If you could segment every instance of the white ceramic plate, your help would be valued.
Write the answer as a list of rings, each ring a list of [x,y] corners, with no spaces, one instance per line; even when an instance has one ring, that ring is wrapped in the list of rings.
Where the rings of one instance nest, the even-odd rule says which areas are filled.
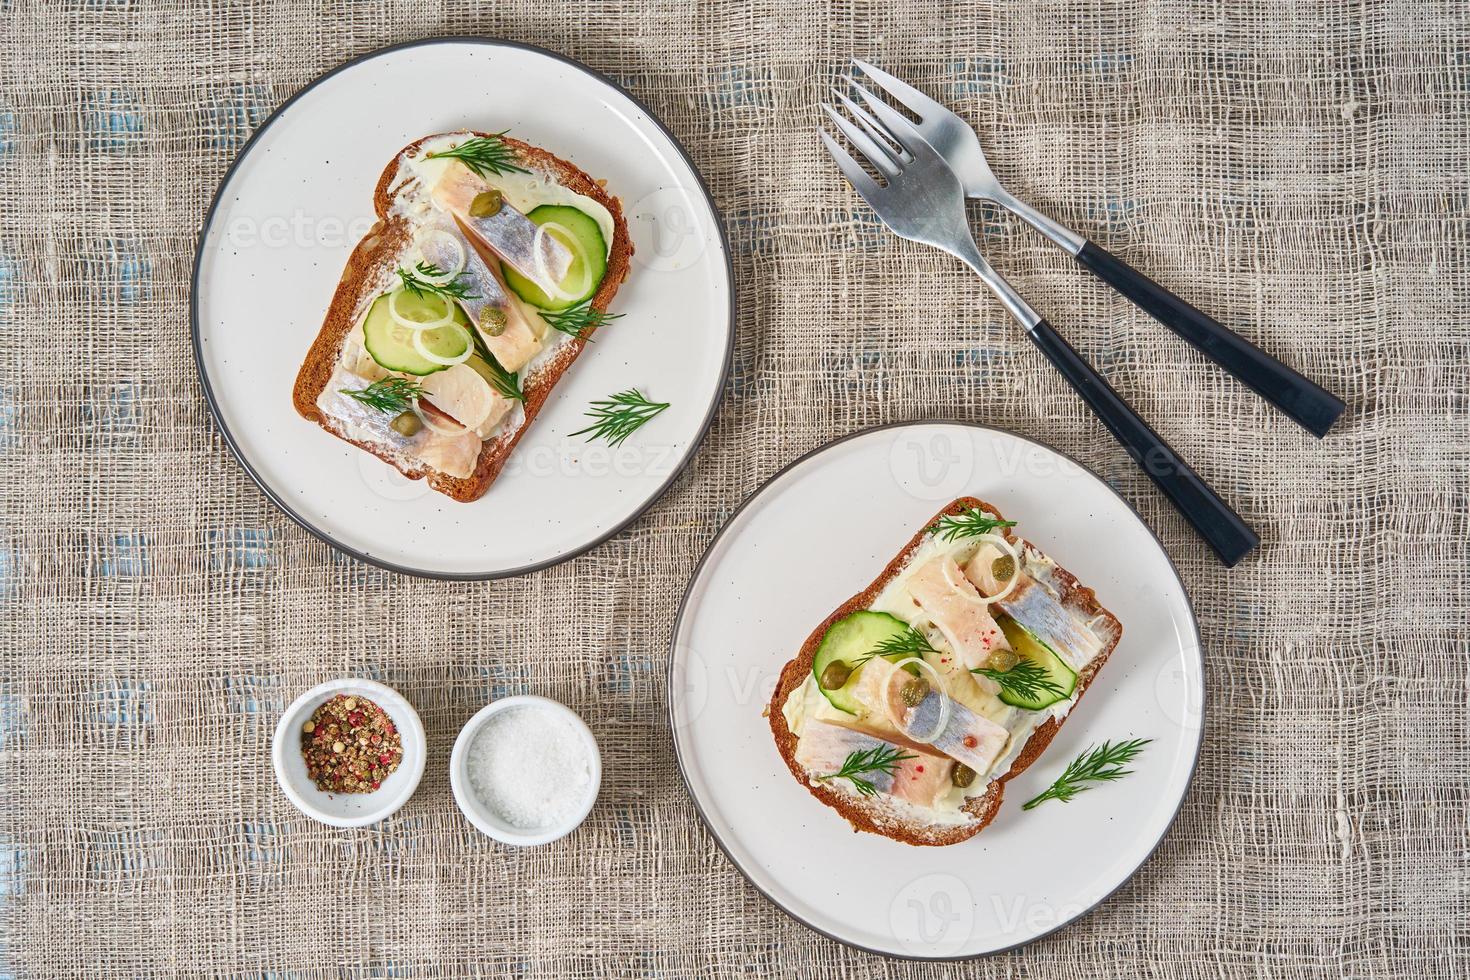
[[[692,797],[715,839],[756,888],[800,922],[841,942],[890,956],[964,959],[1009,949],[1050,933],[1098,904],[1139,868],[1171,825],[1192,777],[1202,732],[1203,684],[1197,629],[1187,596],[1166,553],[1131,508],[1103,482],[1064,455],[1003,431],[954,423],[913,423],[864,431],[829,445],[782,470],[744,504],[715,539],[689,586],[674,633],[669,682],[671,719],[677,755]],[[779,755],[763,712],[781,670],[817,624],[848,598],[865,588],[926,520],[948,501],[967,493],[995,503],[1022,533],[1081,579],[1124,624],[1123,640],[1043,757],[1009,785],[998,818],[974,839],[945,848],[914,847],[853,830],[793,779]],[[1152,737],[1133,774],[1064,803],[1050,802],[1024,813],[1019,805],[1047,787],[1071,759],[1094,741]]]
[[[386,49],[348,63],[307,86],[261,126],[222,183],[200,238],[192,295],[196,354],[205,392],[227,441],[253,479],[292,519],[345,552],[395,570],[436,577],[482,578],[523,573],[572,557],[610,537],[644,511],[674,479],[708,428],[726,377],[733,337],[733,285],[722,225],[697,173],[672,136],[642,107],[610,82],[575,63],[539,49],[483,39],[440,39]],[[373,221],[372,193],[382,169],[404,145],[426,134],[464,129],[510,132],[576,163],[621,199],[636,248],[631,273],[612,305],[624,317],[608,327],[563,378],[485,498],[458,504],[299,417],[290,403],[295,374],[319,329],[349,252]],[[588,403],[630,386],[673,406],[615,450],[568,436],[585,425]]]

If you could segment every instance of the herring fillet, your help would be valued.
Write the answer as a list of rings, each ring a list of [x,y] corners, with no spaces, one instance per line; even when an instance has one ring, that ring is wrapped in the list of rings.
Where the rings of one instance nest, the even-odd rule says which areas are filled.
[[[903,671],[896,671],[889,680],[885,694],[886,707],[890,717],[899,730],[907,736],[925,741],[938,751],[968,766],[978,775],[985,775],[1004,749],[1011,735],[1008,729],[977,714],[939,690],[929,689],[917,705],[910,706],[902,699],[902,689],[912,678]],[[940,723],[946,701],[948,706],[948,716],[941,728]]]
[[[901,760],[895,768],[890,793],[896,797],[921,806],[932,807],[949,791],[955,762],[944,757],[922,754],[914,758]]]
[[[466,478],[472,473],[481,445],[479,437],[471,430],[451,435],[434,431],[427,426],[411,437],[404,436],[392,427],[393,414],[381,412],[344,393],[344,389],[360,390],[369,386],[369,380],[338,365],[315,402],[324,417],[333,421],[346,436],[380,445],[401,456],[431,465],[453,477]]]
[[[875,737],[824,722],[813,721],[806,726],[798,743],[796,759],[817,778],[828,776],[840,770],[849,755],[854,752],[865,752],[884,746],[895,748],[891,744]],[[888,792],[893,782],[893,776],[881,770],[863,773],[858,777],[870,783],[880,792]],[[835,782],[835,780],[821,780],[825,782]]]
[[[1009,647],[1004,636],[970,581],[964,578],[953,558],[943,555],[931,560],[915,572],[908,583],[910,593],[949,643],[967,669],[982,668],[992,651]]]
[[[454,217],[445,215],[431,227],[453,238],[464,251],[465,266],[459,277],[470,285],[469,296],[456,298],[459,305],[478,330],[487,347],[507,371],[517,371],[530,361],[540,349],[540,341],[528,323],[521,308],[509,295],[497,275],[467,236]],[[452,266],[452,251],[431,234],[420,243],[420,252],[426,260],[445,270]],[[502,313],[506,321],[501,332],[495,336],[483,316],[491,310]]]
[[[828,776],[840,770],[852,752],[868,752],[883,746],[905,757],[895,761],[892,774],[877,768],[856,776],[872,784],[875,790],[928,807],[949,788],[952,761],[938,754],[922,752],[827,722],[809,721],[797,745],[796,758],[815,777]],[[821,780],[829,783],[837,780]]]
[[[1029,576],[1022,576],[1015,589],[1005,598],[995,603],[1012,619],[1050,645],[1075,670],[1089,663],[1102,648],[1102,642],[1090,629],[1079,623],[1050,589]]]
[[[490,185],[461,163],[457,163],[446,170],[432,191],[433,200],[443,210],[457,218],[473,235],[502,260],[549,295],[554,295],[574,260],[571,251],[551,234],[542,234],[537,244],[537,225],[505,201],[494,215],[474,218],[469,211],[477,194],[490,189]]]
[[[359,437],[383,444],[398,452],[408,452],[414,443],[414,438],[404,436],[391,427],[393,416],[377,410],[346,394],[345,390],[364,390],[372,384],[373,380],[360,375],[339,364],[316,400],[317,407],[323,414]]]

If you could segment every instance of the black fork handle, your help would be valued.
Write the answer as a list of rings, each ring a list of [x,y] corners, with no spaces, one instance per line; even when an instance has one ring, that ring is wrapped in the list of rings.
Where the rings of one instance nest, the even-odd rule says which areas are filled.
[[[1091,241],[1086,241],[1076,256],[1077,261],[1317,437],[1324,437],[1346,406],[1341,399],[1262,350]]]
[[[1259,544],[1259,537],[1229,505],[1160,437],[1076,350],[1043,319],[1027,333],[1148,476],[1198,532],[1225,565],[1232,567]]]

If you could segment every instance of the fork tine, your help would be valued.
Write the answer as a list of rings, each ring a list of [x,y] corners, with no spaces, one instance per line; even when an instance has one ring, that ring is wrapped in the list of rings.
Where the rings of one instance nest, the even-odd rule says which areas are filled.
[[[827,150],[842,173],[870,206],[874,206],[874,197],[880,190],[879,186],[825,130],[819,129],[819,134]]]
[[[924,141],[921,135],[911,122],[848,75],[847,81],[878,118],[890,139],[908,153],[915,153],[915,144],[923,145]]]
[[[833,94],[852,115],[870,136],[886,149],[901,162],[909,162],[912,158],[905,150],[890,141],[888,133],[868,111],[842,93],[833,88]]]
[[[891,179],[899,173],[899,161],[892,151],[865,133],[826,103],[822,103],[821,107],[841,132],[873,166],[884,177]]]
[[[922,119],[935,114],[948,114],[949,110],[911,86],[889,73],[863,60],[854,58],[854,63],[879,87],[883,89],[897,101]]]

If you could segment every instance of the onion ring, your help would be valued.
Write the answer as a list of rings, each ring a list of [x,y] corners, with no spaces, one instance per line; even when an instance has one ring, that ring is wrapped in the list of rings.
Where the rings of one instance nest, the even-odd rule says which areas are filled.
[[[548,285],[542,287],[552,299],[567,302],[574,302],[582,298],[591,284],[590,268],[580,245],[570,230],[555,222],[547,222],[538,226],[533,238],[532,246],[538,274]],[[568,240],[555,239],[572,253],[574,264],[579,258],[583,260],[583,278],[578,292],[569,292],[561,288],[560,284],[554,282],[547,267],[545,251],[542,247],[545,239],[553,229],[561,232]]]
[[[1014,548],[1004,537],[990,533],[977,537],[980,542],[993,544],[1012,559],[1015,571],[1004,588],[992,596],[986,596],[980,593],[978,587],[972,582],[958,582],[953,579],[948,563],[941,567],[944,580],[962,599],[973,604],[988,606],[1006,597],[1014,588],[1020,577],[1020,557]]]
[[[996,602],[1008,596],[1014,589],[1021,575],[1021,559],[1019,553],[1003,535],[989,533],[979,537],[980,542],[993,544],[1011,558],[1014,568],[1013,573],[1005,586],[996,595],[984,597],[987,604]]]
[[[423,233],[418,242],[418,253],[421,260],[442,270],[438,276],[430,276],[416,270],[415,275],[427,282],[437,285],[442,285],[455,279],[466,267],[467,258],[464,246],[458,238],[443,229],[435,228]],[[447,264],[430,258],[425,252],[425,246],[432,243],[436,251],[441,244],[451,250],[455,258]]]
[[[422,321],[410,319],[399,312],[397,303],[400,297],[407,294],[407,289],[399,289],[389,293],[388,310],[391,317],[399,325],[411,331],[418,332],[438,328],[452,323],[454,318],[454,304],[446,297],[440,296],[436,297],[445,304],[445,312],[439,319],[431,321]]]

